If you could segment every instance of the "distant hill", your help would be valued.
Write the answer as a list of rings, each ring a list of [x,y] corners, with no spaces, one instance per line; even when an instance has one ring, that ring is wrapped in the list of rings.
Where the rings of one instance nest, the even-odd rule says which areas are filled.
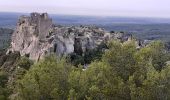
[[[139,18],[121,17],[106,17],[88,16],[83,16],[65,15],[59,15],[51,14],[50,16],[55,24],[63,25],[67,26],[68,25],[95,25],[99,27],[105,28],[108,31],[122,31],[133,34],[138,38],[141,39],[147,39],[151,40],[156,39],[170,42],[170,19],[156,18]],[[30,15],[26,13],[12,13],[0,12],[0,27],[7,28],[15,28],[19,16],[24,15]],[[4,33],[5,35],[5,36],[9,36],[12,34],[6,35],[7,33]],[[3,35],[2,32],[1,35]]]
[[[105,17],[89,16],[85,16],[63,15],[57,15],[51,14],[50,17],[52,17],[53,21],[57,24],[66,25],[77,25],[81,24],[86,25],[105,25],[122,24],[170,24],[170,19],[154,18],[137,18],[133,17],[135,18],[125,17]],[[26,13],[14,13],[0,12],[0,27],[15,27],[16,23],[17,20],[19,16],[24,15],[29,15]]]
[[[0,27],[14,28],[16,25],[17,20],[20,15],[23,15],[20,13],[3,13],[5,12],[2,13],[1,11],[0,16]]]
[[[154,18],[137,18],[133,17],[135,18],[125,17],[103,17],[87,16],[79,16],[63,15],[51,15],[51,16],[56,23],[63,24],[84,24],[89,25],[87,24],[103,25],[118,24],[170,24],[170,19]]]

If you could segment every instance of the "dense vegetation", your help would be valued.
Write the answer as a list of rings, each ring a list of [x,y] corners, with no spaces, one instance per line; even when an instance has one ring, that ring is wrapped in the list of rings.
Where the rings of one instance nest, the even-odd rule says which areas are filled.
[[[86,56],[86,60],[89,57],[89,59],[95,58],[89,63],[88,68],[84,70],[80,60],[80,63],[76,58],[77,61],[76,66],[68,60],[68,57],[58,58],[53,55],[49,56],[42,60],[38,62],[33,64],[31,61],[24,57],[20,57],[16,62],[14,69],[11,71],[13,75],[11,80],[11,75],[8,75],[10,72],[1,70],[0,75],[0,100],[12,99],[17,100],[170,100],[170,65],[166,62],[169,61],[169,53],[165,49],[164,44],[159,41],[153,42],[145,47],[136,50],[135,41],[130,41],[123,43],[116,41],[112,41],[107,45],[108,49],[103,52],[102,56],[95,55],[93,56]]]

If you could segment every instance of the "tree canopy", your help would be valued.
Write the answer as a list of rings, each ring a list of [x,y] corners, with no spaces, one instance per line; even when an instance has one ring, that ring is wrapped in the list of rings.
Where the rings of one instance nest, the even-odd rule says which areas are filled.
[[[89,64],[87,69],[83,69],[83,65],[74,66],[75,63],[71,63],[67,58],[58,58],[53,55],[49,56],[42,60],[32,65],[30,61],[21,60],[19,66],[25,69],[25,73],[22,77],[18,78],[15,85],[16,89],[14,99],[19,100],[170,100],[170,65],[166,64],[169,59],[169,53],[165,49],[164,44],[159,41],[155,41],[144,47],[140,49],[136,48],[136,41],[129,41],[122,43],[118,41],[112,41],[107,44],[108,49],[102,54],[100,59],[89,58],[94,60]],[[0,73],[0,80],[5,80],[5,76],[1,77]],[[3,87],[3,83],[4,81],[0,82],[1,87]],[[76,61],[77,65],[80,61]]]

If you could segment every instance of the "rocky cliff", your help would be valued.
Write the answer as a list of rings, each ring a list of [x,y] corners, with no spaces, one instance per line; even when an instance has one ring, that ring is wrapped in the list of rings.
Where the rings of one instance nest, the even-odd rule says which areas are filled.
[[[50,19],[47,13],[40,14],[38,13],[31,13],[31,15],[29,16],[21,16],[18,21],[17,26],[12,36],[11,46],[7,53],[18,51],[19,51],[21,56],[27,56],[31,59],[37,61],[42,58],[46,55],[52,53],[54,53],[59,56],[66,55],[73,52],[78,54],[81,55],[88,50],[96,48],[100,43],[105,42],[113,38],[121,39],[124,40],[128,40],[129,36],[125,36],[122,32],[122,34],[111,33],[104,30],[104,29],[93,26],[73,26],[67,27],[61,26],[57,26],[52,23],[52,19]]]

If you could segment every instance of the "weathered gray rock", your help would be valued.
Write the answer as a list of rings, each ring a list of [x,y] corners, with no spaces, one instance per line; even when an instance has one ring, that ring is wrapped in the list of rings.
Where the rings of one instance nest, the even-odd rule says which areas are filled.
[[[73,52],[78,54],[81,55],[88,50],[96,48],[101,42],[105,42],[113,38],[120,38],[124,37],[124,35],[120,35],[120,36],[115,33],[110,33],[105,31],[104,29],[98,28],[94,26],[69,26],[71,27],[56,26],[52,24],[52,19],[49,18],[47,13],[40,14],[38,13],[32,13],[31,16],[21,16],[18,21],[16,29],[12,36],[11,48],[9,49],[7,53],[18,51],[19,51],[21,56],[27,55],[30,59],[37,61],[42,58],[46,55],[52,53],[54,53],[59,56],[66,55]]]
[[[41,58],[44,54],[44,50],[45,50],[51,46],[48,42],[41,43],[40,41],[43,40],[45,40],[47,35],[49,35],[49,31],[52,26],[52,19],[49,19],[47,14],[45,12],[44,14],[32,13],[30,17],[28,16],[21,16],[18,21],[16,29],[12,36],[11,47],[8,52],[10,51],[14,52],[15,51],[19,51],[22,56],[24,55],[28,55],[32,60],[37,60]]]

